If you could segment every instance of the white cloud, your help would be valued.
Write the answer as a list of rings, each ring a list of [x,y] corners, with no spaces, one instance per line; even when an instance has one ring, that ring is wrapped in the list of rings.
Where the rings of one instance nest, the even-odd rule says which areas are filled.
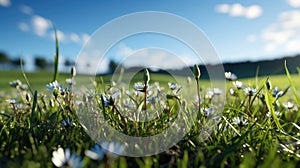
[[[299,46],[300,42],[300,11],[287,11],[279,14],[277,21],[271,24],[266,28],[262,31],[261,36],[262,40],[265,41],[265,51],[275,51],[279,49],[279,48],[283,50],[283,52],[299,52],[300,50]]]
[[[85,44],[90,38],[90,37],[91,36],[86,33],[81,34],[83,35],[79,35],[76,33],[70,33],[68,37],[69,40],[70,38],[70,41],[81,45]]]
[[[42,16],[37,15],[33,15],[33,9],[30,7],[26,5],[21,5],[19,10],[23,13],[31,16],[31,23],[26,23],[22,22],[18,24],[19,29],[25,32],[28,32],[31,28],[35,34],[41,37],[48,38],[52,39],[53,41],[55,39],[55,35],[51,26],[52,21]],[[84,33],[80,35],[76,33],[72,32],[67,32],[67,33],[61,30],[57,30],[57,35],[59,42],[72,42],[80,45],[84,44],[90,39],[90,35],[86,33]]]
[[[84,33],[84,35],[83,33],[81,37],[82,39],[82,44],[84,44],[90,39],[90,35],[86,33]]]
[[[282,12],[279,16],[279,21],[278,21],[280,25],[278,26],[280,26],[284,29],[290,29],[299,28],[300,26],[300,20],[299,22],[300,15],[300,11],[289,11],[285,12]]]
[[[34,17],[33,15],[32,21],[32,25],[36,34],[39,36],[45,36],[48,29],[49,29],[50,25],[49,26],[50,21],[47,19],[46,19],[43,17],[35,15]]]
[[[0,6],[7,7],[9,7],[11,5],[11,1],[9,0],[0,0]]]
[[[216,11],[220,13],[228,13],[230,8],[231,7],[227,4],[220,4],[216,6]]]
[[[253,5],[247,8],[245,13],[245,17],[249,19],[253,19],[258,17],[262,15],[262,8],[260,6],[256,5]]]
[[[277,21],[276,21],[267,27],[262,33],[262,39],[265,40],[266,44],[265,49],[267,51],[277,51],[281,48],[281,51],[291,53],[300,52],[299,46],[300,46],[300,11],[297,11],[293,10],[291,11],[286,11],[279,14]],[[297,2],[293,2],[295,8],[295,3]]]
[[[119,47],[118,51],[116,52],[116,56],[121,57],[126,57],[131,55],[135,52],[137,51],[135,51],[124,44],[120,44]]]
[[[33,13],[33,12],[32,8],[26,5],[21,5],[20,7],[20,11],[25,14],[30,15],[34,14]]]
[[[257,39],[256,35],[250,34],[252,35],[248,35],[246,39],[247,39],[248,42],[252,42],[251,43],[256,41]]]
[[[269,41],[273,43],[280,44],[282,44],[288,41],[293,35],[294,34],[293,31],[289,30],[277,30],[279,29],[273,30],[268,30],[267,28],[267,30],[263,32],[262,36],[263,40]]]
[[[258,5],[252,5],[247,7],[240,4],[240,3],[236,3],[231,5],[227,4],[220,4],[216,6],[216,12],[227,14],[234,17],[244,17],[248,19],[252,19],[257,18],[261,16],[263,12],[262,8]]]
[[[278,44],[274,43],[269,43],[264,46],[264,50],[268,52],[272,52],[273,51],[277,48]]]
[[[234,16],[243,16],[245,12],[245,10],[243,6],[241,4],[237,3],[238,4],[234,4],[230,7],[229,14],[229,15]]]
[[[288,51],[291,52],[299,52],[300,40],[295,40],[287,42],[285,46]]]
[[[56,30],[57,37],[59,42],[63,42],[66,41],[66,37],[64,33],[62,31],[58,30]],[[55,40],[55,34],[53,31],[52,35],[52,39]]]
[[[22,22],[18,24],[19,29],[25,32],[28,32],[29,30],[30,29],[28,24],[23,22]]]
[[[286,0],[287,2],[291,7],[298,8],[300,7],[300,0]]]
[[[70,36],[70,40],[73,42],[77,43],[81,43],[81,40],[77,34],[73,33],[71,33]]]

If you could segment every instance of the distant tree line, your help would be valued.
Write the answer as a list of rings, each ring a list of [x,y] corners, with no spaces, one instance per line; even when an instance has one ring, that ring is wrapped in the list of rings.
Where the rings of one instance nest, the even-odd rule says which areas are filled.
[[[17,65],[15,66],[20,65],[20,60],[18,59],[13,59],[8,57],[4,52],[0,52],[0,63],[2,64],[6,64]]]
[[[9,67],[13,68],[17,66],[20,66],[20,58],[12,58],[9,56],[4,52],[0,52],[0,65],[5,65]],[[45,57],[41,56],[35,56],[34,59],[34,65],[35,69],[40,70],[44,70],[48,68],[51,68],[53,64],[53,62],[47,60]],[[69,67],[75,64],[74,61],[72,61],[68,59],[67,58],[64,62],[64,66],[67,67]],[[23,59],[22,62],[24,66],[26,63]]]
[[[20,57],[16,58],[12,58],[4,52],[1,52],[0,50],[0,70],[7,69],[12,69],[17,67],[20,66]],[[47,57],[41,56],[35,56],[33,59],[33,64],[35,70],[47,70],[53,68],[53,61],[50,61],[45,58]],[[113,60],[109,60],[109,64],[108,62],[109,69],[107,73],[112,73],[115,71],[118,66],[122,66],[123,65],[119,65],[119,63]],[[65,59],[63,65],[66,69],[66,70],[70,70],[68,68],[76,64],[75,63],[75,62],[69,59]],[[26,63],[24,59],[23,58],[22,62],[24,66]],[[88,64],[85,66],[90,66],[90,64]]]

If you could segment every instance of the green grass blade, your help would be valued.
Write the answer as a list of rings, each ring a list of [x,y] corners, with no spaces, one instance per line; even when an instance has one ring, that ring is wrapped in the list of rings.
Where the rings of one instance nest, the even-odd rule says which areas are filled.
[[[285,60],[285,68],[286,74],[292,90],[296,100],[297,104],[300,105],[300,101],[299,97],[297,93],[297,91],[292,80],[291,76],[287,67],[287,63]]]
[[[272,116],[275,123],[279,130],[280,129],[282,131],[284,131],[275,113],[275,112],[272,102],[272,98],[269,92],[268,91],[266,84],[265,85],[265,101],[268,108]]]
[[[33,92],[31,86],[27,77],[24,70],[23,65],[23,61],[21,56],[20,58],[20,65],[21,71],[25,81],[28,86],[30,93],[31,91],[31,93],[33,97]]]
[[[33,119],[35,112],[35,111],[37,104],[37,91],[35,91],[34,94],[33,98],[33,102],[31,114],[31,118]]]
[[[258,88],[258,78],[260,66],[257,66],[256,71],[255,79],[256,83],[256,88]]]
[[[59,55],[59,46],[57,34],[56,28],[52,25],[54,30],[55,38],[55,48],[56,52],[54,56],[54,72],[53,81],[56,81],[58,78],[58,71]]]

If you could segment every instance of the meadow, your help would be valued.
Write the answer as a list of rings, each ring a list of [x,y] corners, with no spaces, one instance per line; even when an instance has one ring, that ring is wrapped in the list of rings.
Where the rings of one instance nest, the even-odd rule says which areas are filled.
[[[232,71],[224,74],[227,80],[224,88],[211,88],[210,81],[201,79],[201,72],[196,64],[193,69],[193,76],[177,77],[158,74],[150,74],[147,68],[127,80],[126,73],[121,74],[119,78],[111,80],[111,76],[100,76],[94,77],[77,74],[75,66],[70,69],[70,73],[60,74],[58,70],[59,54],[58,41],[56,37],[56,54],[54,58],[54,72],[45,71],[29,73],[23,72],[21,60],[21,71],[0,71],[0,167],[150,167],[296,167],[299,163],[300,157],[299,110],[300,100],[298,87],[300,83],[298,74],[291,76],[285,62],[286,76],[256,77],[249,79],[238,79]],[[150,137],[160,137],[157,139],[146,139]]]
[[[245,79],[233,79],[227,73],[226,90],[218,90],[218,88],[209,88],[209,81],[201,80],[200,74],[196,72],[187,81],[187,77],[180,77],[182,84],[180,85],[169,76],[147,73],[138,74],[128,90],[122,88],[121,83],[110,81],[110,76],[98,77],[94,80],[88,77],[92,84],[84,94],[80,95],[73,89],[79,84],[75,80],[80,77],[73,68],[71,73],[62,73],[53,81],[53,73],[45,71],[28,73],[23,73],[19,71],[4,71],[0,72],[1,79],[0,84],[0,143],[0,167],[283,167],[297,167],[300,159],[299,120],[299,89],[300,83],[299,76],[287,74],[282,76],[256,77]],[[151,156],[133,157],[118,155],[126,152],[131,147],[126,144],[111,141],[95,142],[92,135],[86,131],[93,129],[92,124],[99,126],[101,119],[95,115],[102,114],[106,122],[120,132],[132,136],[149,136],[157,134],[167,129],[177,116],[179,111],[184,113],[183,118],[189,116],[196,116],[196,121],[192,122],[184,120],[184,125],[188,125],[190,131],[177,143],[165,151]],[[135,116],[123,117],[126,112],[138,111],[140,113],[151,111],[159,111],[160,116],[151,122],[140,123],[133,119]],[[201,139],[201,130],[204,126],[216,114],[216,108],[220,103],[224,104],[222,115],[218,117],[215,126],[205,140]],[[84,123],[82,117],[93,118],[92,123]],[[191,90],[187,93],[192,97],[184,97],[183,90]],[[92,109],[95,114],[84,113]],[[221,95],[227,99],[220,99]],[[24,74],[27,79],[29,83],[24,79]],[[172,137],[166,137],[166,141]],[[77,104],[81,108],[76,108]],[[177,130],[181,130],[180,125]]]

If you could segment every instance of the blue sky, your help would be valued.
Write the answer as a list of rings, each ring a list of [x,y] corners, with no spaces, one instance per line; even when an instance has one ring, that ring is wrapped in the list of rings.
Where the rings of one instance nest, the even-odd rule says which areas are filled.
[[[287,55],[293,55],[300,52],[300,0],[266,0],[262,1],[258,0],[245,1],[229,0],[200,0],[189,1],[159,0],[137,0],[85,1],[61,1],[57,0],[47,1],[39,1],[29,0],[25,1],[7,0],[0,0],[0,23],[1,27],[0,36],[0,50],[14,57],[22,55],[30,65],[34,56],[43,56],[50,60],[55,52],[54,47],[53,33],[49,23],[51,22],[57,27],[60,43],[60,47],[62,62],[64,58],[75,60],[85,43],[98,28],[114,19],[130,13],[146,11],[155,11],[166,12],[177,15],[188,20],[201,29],[214,47],[222,62],[237,62],[235,61],[270,59],[281,57]],[[145,34],[124,39],[111,48],[111,50],[106,54],[116,60],[120,60],[128,54],[132,54],[141,49],[147,47],[163,48],[176,54],[180,57],[185,57],[186,63],[190,64],[196,61],[191,51],[181,43],[166,36],[158,35]]]

